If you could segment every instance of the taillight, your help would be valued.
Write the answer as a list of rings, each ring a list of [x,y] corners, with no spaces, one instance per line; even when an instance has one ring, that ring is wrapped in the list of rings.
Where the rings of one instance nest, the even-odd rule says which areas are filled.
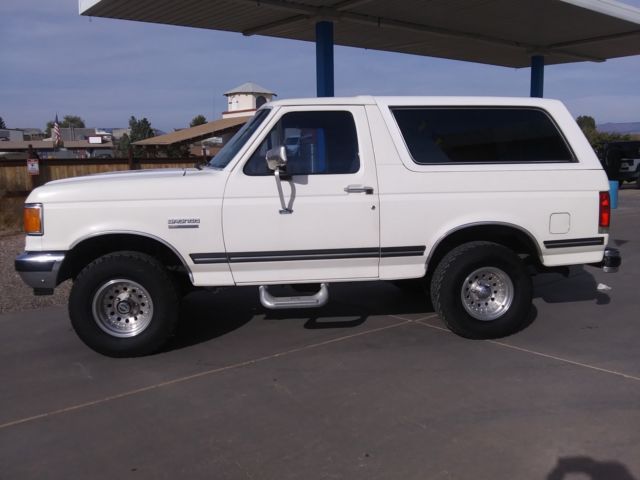
[[[609,230],[611,214],[611,209],[610,196],[608,191],[606,192],[599,192],[599,227],[601,232],[605,232]]]
[[[24,206],[23,220],[24,218],[24,230],[27,235],[43,235],[43,217],[42,204],[36,203],[29,203]]]

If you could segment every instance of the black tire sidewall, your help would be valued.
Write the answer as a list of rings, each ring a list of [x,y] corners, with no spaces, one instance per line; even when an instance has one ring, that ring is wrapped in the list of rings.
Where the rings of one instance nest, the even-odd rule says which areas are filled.
[[[527,322],[531,308],[532,290],[532,282],[523,263],[516,254],[509,249],[500,245],[487,242],[476,242],[463,247],[461,252],[451,251],[453,257],[443,275],[439,293],[439,313],[449,328],[456,333],[464,337],[481,339],[505,337],[519,330]],[[510,307],[503,315],[494,320],[486,321],[479,320],[471,316],[464,308],[461,297],[461,291],[465,280],[469,274],[482,267],[495,267],[506,273],[513,284],[514,292],[514,297]]]
[[[69,313],[72,325],[79,337],[92,349],[105,355],[116,357],[136,356],[150,354],[161,348],[175,327],[178,309],[178,302],[176,293],[170,278],[161,264],[149,256],[135,252],[119,252],[101,257],[87,266],[74,281],[69,300]],[[153,317],[146,329],[137,336],[121,338],[110,335],[101,329],[95,321],[91,304],[97,291],[104,283],[115,279],[126,279],[136,282],[145,288],[149,294],[153,303]]]

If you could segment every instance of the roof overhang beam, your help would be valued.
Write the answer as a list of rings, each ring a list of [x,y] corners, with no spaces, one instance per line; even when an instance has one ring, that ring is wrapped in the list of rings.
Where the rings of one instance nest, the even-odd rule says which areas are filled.
[[[519,48],[532,48],[533,46],[513,41],[509,41],[480,34],[474,34],[421,24],[366,15],[346,11],[356,6],[372,0],[347,0],[332,7],[314,7],[306,5],[297,4],[284,0],[240,0],[245,3],[251,3],[296,14],[288,18],[243,30],[243,34],[249,36],[265,32],[275,27],[280,27],[306,19],[313,21],[342,21],[382,28],[387,28],[422,33],[426,33],[449,37],[463,38],[488,43]]]
[[[376,17],[345,11],[371,1],[372,0],[348,0],[340,3],[333,7],[311,7],[306,5],[294,4],[286,0],[260,0],[259,5],[298,14],[286,18],[254,27],[243,31],[242,34],[248,36],[264,33],[272,29],[303,21],[322,21],[347,22],[369,26],[399,30],[418,33],[427,33],[447,37],[462,38],[496,45],[519,48],[534,52],[544,51],[549,52],[553,51],[571,57],[595,61],[603,61],[603,59],[586,56],[566,51],[560,51],[559,48],[565,48],[572,45],[561,45],[546,47],[542,47],[519,42],[511,41],[485,35],[464,32],[443,28],[381,17]],[[256,3],[256,0],[240,0],[246,3]],[[415,42],[419,44],[423,42]]]
[[[569,47],[577,47],[585,45],[613,40],[617,40],[622,39],[636,35],[640,33],[640,29],[636,29],[631,31],[602,36],[594,37],[572,41],[564,42],[550,45],[548,49],[555,50]]]
[[[571,51],[553,47],[538,47],[527,50],[527,52],[531,57],[540,55],[545,56],[553,54],[567,57],[572,58],[583,61],[587,61],[599,63],[605,62],[606,58],[599,57],[573,52]]]
[[[355,8],[371,2],[373,0],[344,0],[331,7],[314,7],[297,4],[293,4],[286,0],[260,0],[258,3],[262,6],[297,14],[292,16],[276,21],[254,27],[243,31],[242,34],[246,36],[256,35],[273,29],[282,27],[302,21],[306,21],[314,23],[321,21],[330,21],[334,22],[342,20],[342,12],[351,8]],[[240,0],[246,3],[256,3],[256,0]]]
[[[569,50],[568,48],[602,41],[618,39],[637,34],[638,31],[627,32],[608,36],[561,43],[547,46],[539,46],[518,42],[505,40],[480,34],[473,34],[442,28],[378,17],[374,17],[340,10],[352,7],[354,3],[361,4],[372,0],[354,0],[331,9],[323,8],[292,7],[292,9],[308,11],[304,14],[299,14],[276,21],[257,26],[243,31],[242,35],[249,36],[262,34],[274,29],[301,22],[338,21],[419,33],[427,33],[445,37],[465,39],[526,50],[531,55],[543,55],[556,54],[583,61],[604,62],[605,58],[588,55]],[[387,45],[386,47],[403,48],[425,44],[424,40],[408,43]],[[279,0],[269,0],[269,6],[278,4],[274,8],[284,9],[289,7],[281,4],[289,2]],[[243,0],[252,4],[254,0]],[[265,0],[261,0],[260,5],[265,4]]]

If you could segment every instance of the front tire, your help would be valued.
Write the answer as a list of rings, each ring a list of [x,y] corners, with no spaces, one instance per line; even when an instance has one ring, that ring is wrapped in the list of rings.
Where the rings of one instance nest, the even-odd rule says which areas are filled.
[[[499,244],[488,242],[470,242],[455,248],[444,257],[435,270],[431,287],[431,295],[434,308],[448,328],[455,333],[465,338],[482,339],[504,337],[522,329],[529,319],[532,299],[532,282],[522,261],[513,251]]]
[[[112,253],[98,258],[83,269],[74,281],[69,300],[69,314],[73,328],[84,343],[94,350],[107,356],[118,357],[140,356],[154,353],[162,347],[174,330],[178,317],[178,298],[174,284],[163,265],[151,256],[142,253],[125,251]]]

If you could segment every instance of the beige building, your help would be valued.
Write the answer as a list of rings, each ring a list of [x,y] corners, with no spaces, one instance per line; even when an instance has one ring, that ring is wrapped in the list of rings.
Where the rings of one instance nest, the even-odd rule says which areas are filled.
[[[169,148],[186,147],[191,156],[214,156],[238,130],[254,115],[256,110],[266,103],[272,100],[276,94],[252,82],[248,82],[224,93],[228,100],[228,110],[222,113],[222,118],[194,127],[182,129],[166,134],[149,138],[135,142],[134,145],[143,147],[150,153],[154,155],[165,155]]]
[[[228,100],[228,104],[227,111],[222,113],[222,118],[232,118],[246,116],[252,116],[256,110],[266,103],[272,100],[276,94],[252,82],[248,82],[239,86],[224,93]]]

